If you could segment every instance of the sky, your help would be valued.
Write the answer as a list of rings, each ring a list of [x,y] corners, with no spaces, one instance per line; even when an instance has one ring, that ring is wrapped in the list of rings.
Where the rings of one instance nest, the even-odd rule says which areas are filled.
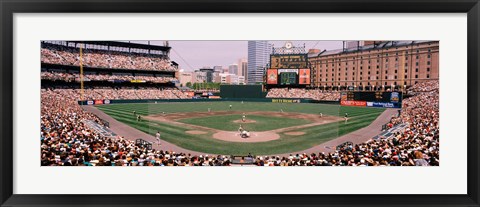
[[[205,66],[210,67],[220,65],[224,68],[227,68],[229,64],[238,63],[239,59],[243,58],[247,59],[248,55],[248,41],[169,41],[169,46],[172,47],[170,54],[170,59],[178,63],[180,69],[187,71],[193,71]],[[324,50],[333,50],[342,48],[342,41],[291,41],[294,46],[302,46],[304,43],[307,51],[312,48]],[[274,47],[283,47],[286,41],[268,41],[274,45]],[[150,44],[155,45],[163,45],[163,41],[150,41]],[[144,44],[148,41],[131,41]]]

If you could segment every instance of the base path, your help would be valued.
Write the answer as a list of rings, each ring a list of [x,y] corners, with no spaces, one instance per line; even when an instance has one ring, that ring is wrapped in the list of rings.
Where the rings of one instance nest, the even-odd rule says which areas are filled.
[[[83,105],[85,106],[80,106],[85,110],[94,114],[105,121],[109,122],[109,129],[118,135],[123,137],[126,139],[134,141],[138,138],[141,138],[147,141],[152,142],[152,147],[157,150],[170,151],[188,153],[199,155],[204,153],[194,151],[185,149],[168,142],[161,140],[161,145],[157,145],[155,137],[134,128],[116,120],[97,108],[93,106],[87,106]]]
[[[214,112],[189,112],[166,114],[157,114],[143,117],[146,120],[157,121],[192,128],[198,131],[204,130],[214,132],[212,138],[224,141],[233,142],[253,143],[256,142],[266,142],[276,140],[280,138],[279,133],[287,131],[295,130],[334,122],[344,120],[340,117],[330,116],[323,116],[321,119],[319,115],[313,114],[309,114],[286,112],[256,111],[240,112],[242,111],[216,111]],[[239,124],[243,123],[256,123],[256,121],[247,117],[250,115],[271,116],[272,117],[302,119],[311,121],[312,123],[301,125],[282,128],[266,131],[262,131],[258,132],[254,131],[250,131],[250,137],[246,138],[241,138],[238,131],[225,131],[208,127],[178,122],[178,120],[188,118],[193,118],[228,115],[238,115],[239,117],[244,114],[247,116],[246,121],[244,122],[240,119],[232,121]],[[293,135],[301,135],[297,133],[292,134]]]
[[[307,153],[307,154],[323,152],[328,153],[334,151],[336,146],[345,142],[349,141],[355,144],[363,143],[381,133],[381,129],[382,125],[388,123],[392,117],[397,115],[397,109],[387,109],[369,125],[363,128],[337,138],[326,142],[308,149],[297,152],[278,154],[278,156],[288,156],[291,154],[296,154]],[[127,139],[135,141],[138,137],[153,143],[152,147],[157,150],[171,151],[187,153],[198,155],[203,154],[209,154],[185,149],[168,142],[162,140],[159,147],[155,142],[155,137],[118,121],[106,114],[104,112],[93,106],[80,106],[84,109],[96,115],[110,124],[110,130]],[[264,132],[253,132],[251,137],[246,139],[241,138],[238,134],[238,132],[230,132],[215,130],[219,133],[228,133],[226,134],[214,134],[215,138],[220,139],[228,139],[228,141],[237,142],[263,142],[278,139],[278,132],[297,129],[305,127],[307,125],[302,125],[273,130]],[[198,130],[187,131],[186,133],[197,134],[205,133],[204,130],[213,130],[206,127],[195,126]],[[327,121],[323,120],[328,123],[335,121],[342,120],[340,117],[335,117]],[[267,136],[260,136],[261,134],[254,135],[256,133],[272,133]],[[164,121],[169,119],[156,117],[156,121]],[[316,123],[306,124],[308,125],[314,125],[323,124],[325,123]],[[174,122],[183,125],[189,125],[178,122]]]
[[[347,134],[313,147],[308,149],[297,152],[288,153],[277,155],[280,156],[286,156],[298,154],[306,153],[308,154],[315,153],[317,154],[321,152],[329,153],[335,151],[336,146],[345,142],[349,141],[355,144],[363,143],[371,139],[377,135],[381,133],[382,124],[383,125],[389,122],[392,116],[396,116],[398,113],[397,109],[387,109],[379,116],[369,125],[363,128]]]

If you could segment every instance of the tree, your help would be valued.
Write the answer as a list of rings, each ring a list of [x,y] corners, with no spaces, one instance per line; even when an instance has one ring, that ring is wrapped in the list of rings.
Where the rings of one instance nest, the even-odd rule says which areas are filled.
[[[192,87],[192,83],[191,82],[187,82],[186,84],[186,88],[187,87],[191,88]]]

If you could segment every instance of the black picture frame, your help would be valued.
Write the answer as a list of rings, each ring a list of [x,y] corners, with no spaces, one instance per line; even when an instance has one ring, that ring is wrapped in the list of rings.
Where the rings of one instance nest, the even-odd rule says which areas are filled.
[[[480,5],[478,0],[419,0],[411,1],[389,0],[380,1],[376,0],[298,0],[258,0],[252,1],[230,0],[226,1],[214,0],[145,0],[141,1],[129,0],[75,0],[71,1],[61,0],[0,0],[1,16],[1,48],[0,52],[1,74],[1,92],[0,99],[1,129],[0,182],[0,206],[145,206],[271,206],[275,205],[288,206],[376,206],[380,205],[413,206],[480,206],[479,179],[480,146],[478,141],[480,128],[478,124],[479,112],[479,59],[479,21]],[[464,195],[247,195],[91,195],[87,194],[79,195],[27,195],[13,194],[13,107],[13,38],[13,14],[18,13],[115,13],[119,12],[140,13],[193,13],[256,13],[260,12],[273,13],[285,12],[292,13],[315,13],[319,12],[338,13],[468,13],[468,150],[468,193]]]

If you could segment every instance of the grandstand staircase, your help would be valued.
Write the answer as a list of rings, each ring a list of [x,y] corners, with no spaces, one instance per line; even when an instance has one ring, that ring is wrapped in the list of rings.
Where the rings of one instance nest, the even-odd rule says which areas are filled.
[[[86,120],[82,121],[86,126],[102,136],[103,137],[113,137],[117,136],[116,134],[107,128],[91,120]]]
[[[408,126],[408,124],[404,123],[403,124],[399,124],[389,129],[384,131],[378,135],[372,138],[375,140],[384,139],[389,139],[393,137],[397,132],[403,132]]]

